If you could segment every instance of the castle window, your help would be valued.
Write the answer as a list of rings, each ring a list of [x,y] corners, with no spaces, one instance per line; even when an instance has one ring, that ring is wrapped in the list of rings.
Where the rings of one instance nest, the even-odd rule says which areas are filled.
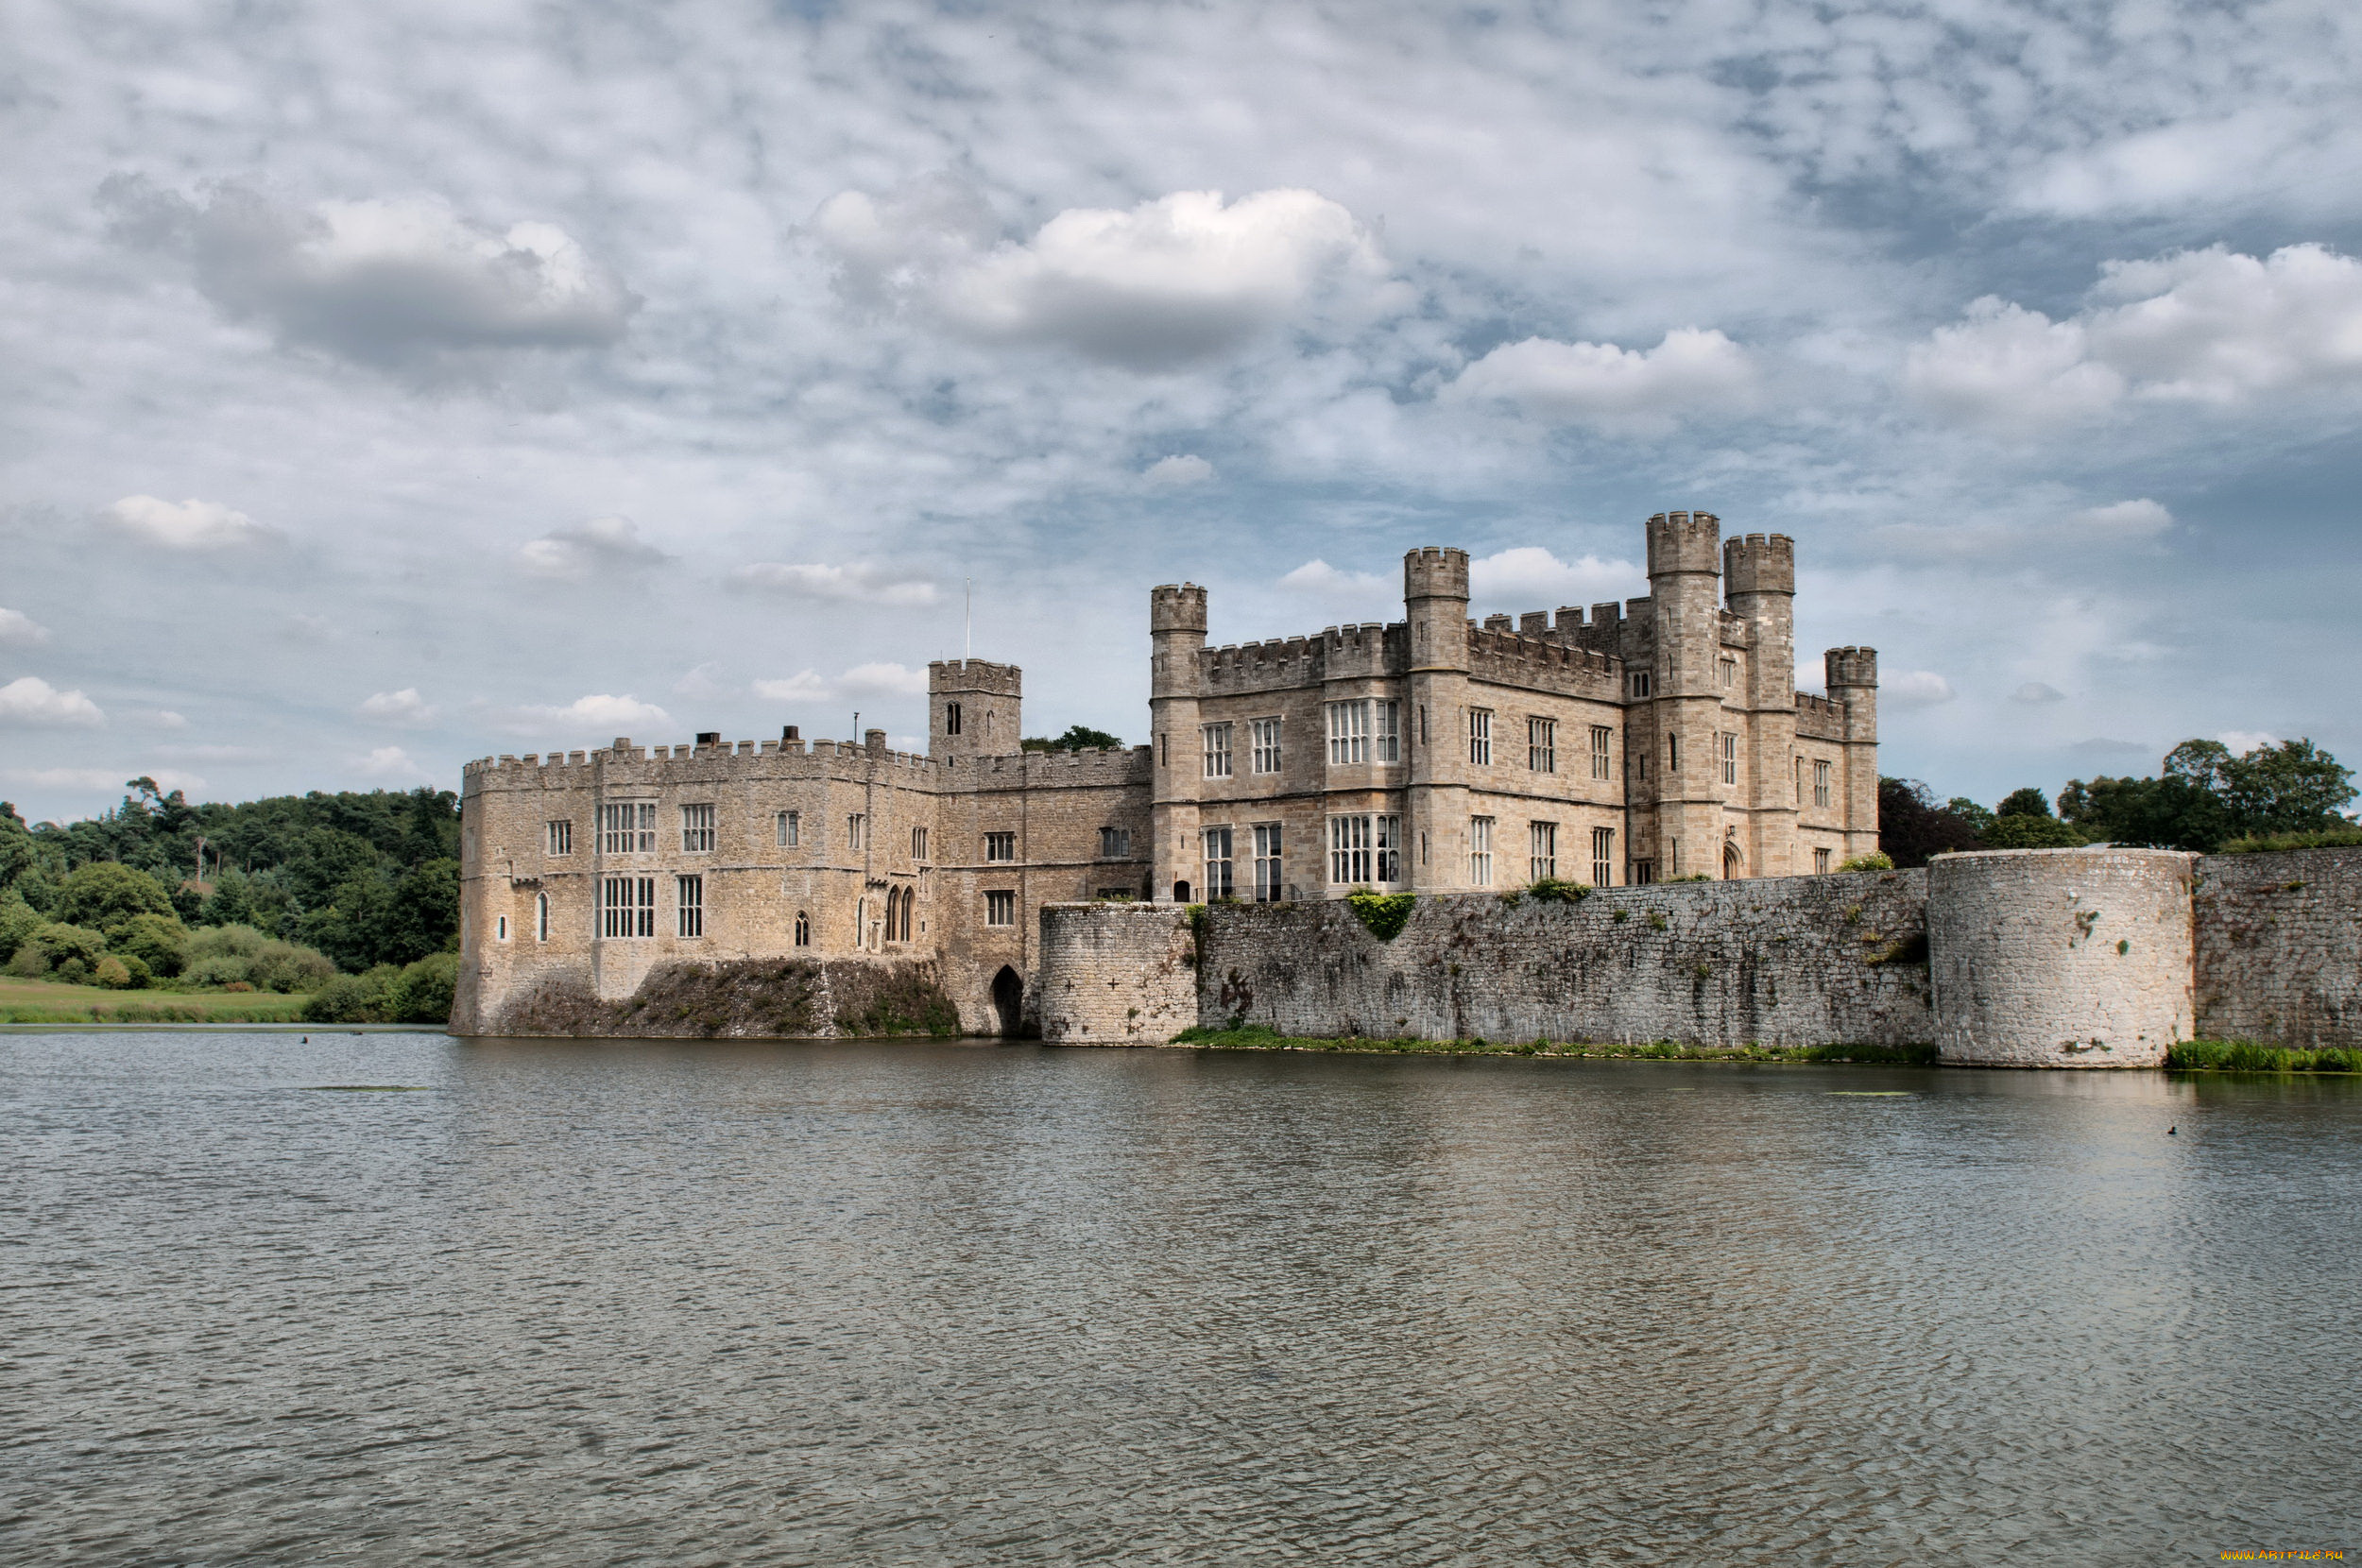
[[[1017,896],[1014,891],[989,891],[984,894],[986,909],[986,926],[991,927],[1014,927],[1016,923],[1016,910]]]
[[[916,861],[922,861],[928,859],[928,828],[922,826],[911,829],[911,857]]]
[[[946,704],[945,712],[945,733],[949,736],[957,736],[963,733],[963,723],[962,707],[958,702]]]
[[[1013,831],[988,833],[984,835],[985,859],[987,862],[1013,862],[1016,859],[1016,835]]]
[[[496,921],[496,940],[500,942],[506,942],[509,938],[509,917],[504,914],[498,917]]]
[[[1232,828],[1226,826],[1205,829],[1202,835],[1205,869],[1204,896],[1207,901],[1235,897],[1235,892]]]
[[[537,941],[545,942],[550,938],[550,903],[547,894],[538,894],[535,900],[535,935]]]
[[[1393,701],[1376,701],[1373,706],[1373,753],[1375,760],[1383,763],[1399,762],[1400,756],[1399,705]]]
[[[1612,778],[1611,729],[1607,726],[1594,725],[1589,728],[1591,778],[1604,780]]]
[[[1202,725],[1204,776],[1212,778],[1232,777],[1232,724],[1225,723]]]
[[[1329,818],[1329,880],[1334,884],[1351,886],[1374,882],[1372,820],[1369,815],[1335,815]]]
[[[1129,828],[1104,827],[1100,830],[1099,858],[1106,860],[1129,859],[1132,852]]]
[[[795,847],[800,845],[800,812],[793,810],[783,810],[777,813],[775,821],[776,840],[779,847]]]
[[[1555,720],[1531,716],[1528,723],[1529,734],[1529,771],[1547,774],[1555,774]]]
[[[1594,827],[1591,831],[1591,869],[1593,886],[1609,887],[1613,883],[1615,829],[1608,827]]]
[[[1251,721],[1252,771],[1259,775],[1279,773],[1281,766],[1281,721],[1276,718]]]
[[[1680,838],[1672,838],[1668,841],[1669,874],[1678,878],[1682,874],[1682,863],[1681,842]]]
[[[794,927],[794,945],[800,947],[811,946],[811,922],[808,912],[799,910],[796,916]]]
[[[1824,846],[1813,849],[1813,869],[1815,874],[1828,874],[1832,869],[1832,851]]]
[[[1634,700],[1648,699],[1652,694],[1652,682],[1651,671],[1632,671],[1628,675],[1630,695]]]
[[[1719,737],[1720,770],[1723,783],[1734,785],[1737,784],[1737,748],[1738,737],[1734,733],[1722,733]]]
[[[655,851],[657,808],[654,802],[610,804],[599,808],[602,851],[608,853],[647,853]]]
[[[716,809],[712,804],[700,805],[686,805],[681,807],[681,847],[686,852],[711,852],[715,846],[716,827]]]
[[[1719,672],[1720,686],[1725,689],[1735,688],[1737,666],[1736,659],[1726,657],[1720,660]]]
[[[1801,806],[1803,798],[1804,759],[1800,757],[1792,758],[1795,802]]]
[[[1656,864],[1653,860],[1642,859],[1634,861],[1632,867],[1632,881],[1634,885],[1647,885],[1656,882]]]
[[[1278,902],[1283,896],[1283,832],[1281,824],[1265,824],[1253,827],[1254,895],[1256,902]]]
[[[1469,884],[1478,887],[1491,887],[1493,880],[1493,831],[1495,819],[1488,817],[1473,817],[1470,822],[1469,838]]]
[[[1676,734],[1667,736],[1668,747],[1668,758],[1667,771],[1669,775],[1677,775],[1680,771],[1680,737]]]
[[[1428,720],[1428,710],[1426,705],[1420,705],[1418,708],[1418,729],[1419,741],[1422,745],[1429,744],[1429,735]]]
[[[654,937],[656,907],[656,879],[652,877],[610,876],[601,878],[601,935],[610,938]]]
[[[1328,762],[1332,765],[1344,765],[1369,761],[1370,703],[1365,699],[1326,704]]]
[[[679,876],[676,878],[676,896],[677,935],[686,938],[698,938],[704,935],[704,912],[701,876]]]
[[[546,852],[551,856],[566,856],[572,853],[572,820],[551,820],[546,825]]]
[[[1828,760],[1816,760],[1813,764],[1813,805],[1818,808],[1828,808],[1831,804],[1832,766]]]
[[[847,815],[847,847],[848,851],[859,851],[864,847],[865,815],[858,813]]]
[[[1549,822],[1530,823],[1530,851],[1529,880],[1537,880],[1556,878],[1556,824]]]
[[[1395,884],[1401,882],[1401,818],[1395,814],[1378,814],[1374,820],[1377,859],[1375,871],[1377,881],[1382,884]]]
[[[1492,761],[1492,711],[1487,709],[1472,708],[1468,713],[1469,760],[1473,765],[1489,765]]]

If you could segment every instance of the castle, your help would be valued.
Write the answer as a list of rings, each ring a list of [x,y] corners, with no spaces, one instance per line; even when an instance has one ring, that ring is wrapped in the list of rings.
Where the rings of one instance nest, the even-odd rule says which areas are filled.
[[[630,997],[661,968],[741,960],[894,958],[929,961],[967,1031],[1018,1033],[1036,1018],[1042,905],[1094,900],[1299,902],[1339,897],[1357,888],[1465,893],[1553,879],[1604,885],[1823,873],[1876,847],[1875,650],[1847,646],[1825,654],[1826,697],[1793,690],[1793,542],[1780,534],[1722,539],[1714,515],[1673,511],[1648,520],[1648,598],[1470,621],[1467,554],[1429,547],[1405,556],[1405,620],[1209,650],[1206,589],[1188,583],[1151,590],[1151,742],[1126,751],[1022,751],[1019,669],[973,658],[931,664],[927,755],[890,752],[879,728],[859,742],[722,741],[488,758],[467,765],[462,795],[463,958],[456,1031],[497,1033],[527,998],[565,993],[609,1000]]]

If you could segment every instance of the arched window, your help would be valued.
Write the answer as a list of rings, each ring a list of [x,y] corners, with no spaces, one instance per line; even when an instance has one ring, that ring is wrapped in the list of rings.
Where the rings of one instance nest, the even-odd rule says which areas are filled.
[[[497,918],[496,926],[497,931],[497,940],[504,942],[507,941],[509,936],[509,921],[507,915],[502,915]]]
[[[811,926],[809,914],[805,912],[799,910],[795,918],[794,937],[795,945],[799,947],[809,946],[811,943]]]
[[[945,705],[945,731],[947,735],[956,736],[962,733],[963,717],[961,704],[955,702]]]
[[[545,893],[537,895],[535,904],[536,941],[545,942],[549,939],[550,922],[550,909],[548,896]]]
[[[898,940],[906,944],[911,941],[913,921],[912,916],[916,895],[914,889],[906,889],[901,893]]]

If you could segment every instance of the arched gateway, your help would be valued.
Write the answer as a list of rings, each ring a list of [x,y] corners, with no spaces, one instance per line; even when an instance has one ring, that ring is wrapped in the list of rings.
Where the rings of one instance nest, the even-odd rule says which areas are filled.
[[[1022,980],[1014,969],[1004,965],[994,978],[991,988],[991,998],[998,1021],[1000,1033],[1004,1037],[1015,1037],[1019,1034],[1022,1022]]]

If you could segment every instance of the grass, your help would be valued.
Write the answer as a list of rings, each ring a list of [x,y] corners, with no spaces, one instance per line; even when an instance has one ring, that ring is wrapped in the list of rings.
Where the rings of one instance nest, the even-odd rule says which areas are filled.
[[[304,996],[263,993],[124,991],[0,976],[0,1023],[24,1024],[60,1023],[295,1022],[307,999]]]
[[[1837,1045],[1789,1048],[1751,1045],[1733,1048],[1703,1047],[1667,1041],[1626,1044],[1592,1042],[1492,1042],[1481,1039],[1439,1041],[1404,1037],[1386,1039],[1353,1036],[1337,1038],[1285,1036],[1259,1025],[1228,1029],[1194,1028],[1176,1033],[1172,1043],[1221,1049],[1469,1056],[1509,1056],[1783,1063],[1845,1063],[1910,1065],[1933,1065],[1936,1057],[1932,1045],[1901,1046]]]
[[[2278,1047],[2257,1042],[2200,1040],[2178,1044],[2168,1049],[2164,1065],[2176,1070],[2276,1073],[2362,1073],[2362,1048],[2336,1048],[2310,1049]]]

